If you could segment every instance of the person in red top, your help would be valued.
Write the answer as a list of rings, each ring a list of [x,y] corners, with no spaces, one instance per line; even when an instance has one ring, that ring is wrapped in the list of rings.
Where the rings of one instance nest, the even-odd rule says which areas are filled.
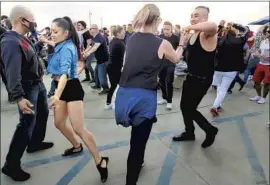
[[[249,50],[254,44],[254,40],[255,36],[253,31],[250,31],[249,36],[247,43],[249,47]]]

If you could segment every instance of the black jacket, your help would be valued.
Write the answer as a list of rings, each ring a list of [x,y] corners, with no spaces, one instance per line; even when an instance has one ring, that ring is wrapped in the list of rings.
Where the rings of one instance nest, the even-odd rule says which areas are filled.
[[[241,34],[235,35],[229,31],[227,35],[220,37],[219,37],[217,46],[216,65],[215,70],[218,71],[226,72],[237,71],[241,71],[243,70],[245,66],[244,59],[244,46],[248,39],[249,33],[250,32],[248,28],[240,25],[238,24],[234,24],[233,27],[234,27],[242,32]]]
[[[11,101],[16,101],[25,96],[24,88],[24,84],[29,84],[42,80],[43,70],[42,66],[39,60],[38,55],[33,44],[25,37],[13,31],[8,31],[3,34],[0,38],[0,53],[1,55],[0,60],[2,68],[4,72],[7,83],[7,89],[11,96]]]

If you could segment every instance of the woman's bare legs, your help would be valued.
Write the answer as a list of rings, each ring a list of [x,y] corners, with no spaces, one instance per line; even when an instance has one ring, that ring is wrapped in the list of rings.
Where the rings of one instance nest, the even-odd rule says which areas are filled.
[[[255,89],[257,93],[257,95],[261,97],[262,92],[261,89],[262,91],[261,82],[255,82]]]
[[[266,98],[268,94],[270,89],[269,88],[270,83],[269,85],[269,83],[265,83],[264,85],[263,94],[263,98]]]
[[[69,117],[73,128],[75,132],[83,141],[93,156],[93,157],[97,166],[101,161],[101,157],[97,149],[95,138],[93,134],[87,130],[84,124],[84,112],[83,101],[75,101],[67,103],[67,107]],[[103,162],[102,167],[106,167],[106,163]]]
[[[67,103],[63,101],[60,100],[55,109],[54,108],[54,113],[55,127],[60,130],[60,131],[70,142],[73,146],[74,148],[78,148],[80,147],[80,143],[78,141],[76,137],[76,135],[74,131],[71,126],[66,123],[68,115]]]

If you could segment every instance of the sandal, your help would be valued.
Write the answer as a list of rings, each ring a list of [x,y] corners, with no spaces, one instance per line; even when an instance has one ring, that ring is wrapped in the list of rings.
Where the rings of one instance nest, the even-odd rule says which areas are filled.
[[[101,157],[101,161],[100,164],[97,165],[97,168],[100,174],[101,178],[101,182],[104,183],[107,181],[108,177],[108,168],[109,158],[107,157]],[[104,168],[101,166],[104,160],[106,161],[106,167]]]
[[[83,147],[81,143],[80,146],[81,147],[75,148],[73,147],[69,149],[65,150],[65,152],[61,155],[64,156],[68,156],[73,155],[79,153],[81,153],[83,151]]]

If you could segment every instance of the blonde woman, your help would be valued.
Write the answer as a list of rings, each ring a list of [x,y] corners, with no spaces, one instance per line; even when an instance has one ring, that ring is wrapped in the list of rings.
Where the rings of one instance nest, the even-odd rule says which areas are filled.
[[[146,145],[154,122],[156,122],[157,96],[157,85],[158,87],[157,77],[162,67],[165,62],[164,57],[167,57],[171,62],[175,63],[179,62],[183,52],[184,39],[186,38],[185,33],[181,38],[179,46],[176,53],[169,41],[159,38],[155,34],[161,22],[160,11],[156,5],[152,4],[147,4],[137,14],[133,22],[133,29],[137,31],[131,35],[127,44],[124,65],[116,98],[115,105],[115,116],[117,124],[120,124],[126,127],[132,126],[130,145],[130,150],[127,163],[127,168],[126,185],[136,185],[139,177],[139,174],[144,162],[144,157]]]

